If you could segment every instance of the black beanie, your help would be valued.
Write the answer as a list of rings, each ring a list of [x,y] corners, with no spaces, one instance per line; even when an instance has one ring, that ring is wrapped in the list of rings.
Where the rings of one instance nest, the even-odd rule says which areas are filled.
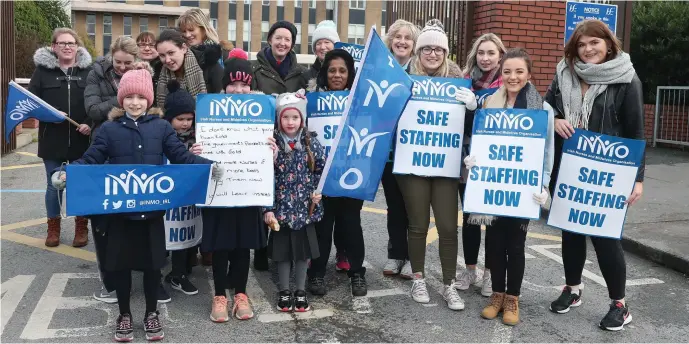
[[[253,78],[252,67],[250,62],[244,59],[240,58],[232,58],[224,61],[224,72],[222,80],[223,86],[223,90],[231,83],[235,81],[244,81],[250,86]]]
[[[288,21],[283,20],[279,21],[278,21],[271,26],[268,33],[267,40],[269,41],[274,33],[277,29],[282,28],[286,29],[291,32],[292,38],[292,46],[293,48],[296,43],[297,29],[294,24]]]
[[[195,114],[195,108],[196,102],[189,92],[182,88],[180,84],[177,80],[172,80],[167,84],[169,94],[167,94],[164,105],[165,111],[164,118],[170,122],[179,115],[188,113]]]

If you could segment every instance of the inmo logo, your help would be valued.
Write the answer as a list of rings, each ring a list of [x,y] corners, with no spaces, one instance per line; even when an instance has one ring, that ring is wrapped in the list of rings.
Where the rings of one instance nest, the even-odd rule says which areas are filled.
[[[210,104],[210,116],[218,116],[222,115],[227,116],[232,116],[245,117],[249,115],[254,117],[259,116],[262,112],[262,105],[256,101],[252,100],[233,99],[231,96],[220,100],[213,99]]]
[[[510,129],[529,130],[534,126],[533,120],[529,117],[524,116],[524,114],[517,114],[519,115],[511,114],[508,115],[506,111],[493,114],[487,114],[485,122],[485,129]]]
[[[317,101],[317,109],[319,112],[328,111],[342,111],[347,100],[347,96],[338,96],[334,94],[330,94],[324,97],[319,97]]]
[[[17,102],[14,109],[10,110],[9,116],[12,120],[17,121],[21,121],[25,118],[26,114],[27,114],[34,110],[39,108],[39,104],[30,99],[24,99],[26,100],[21,100]]]
[[[167,176],[159,176],[163,173],[156,173],[148,177],[145,173],[140,175],[135,174],[135,169],[126,173],[122,173],[118,176],[108,174],[105,180],[105,195],[118,195],[120,191],[124,194],[144,194],[161,193],[165,194],[171,192],[174,188],[175,184],[173,179]]]
[[[343,46],[342,49],[348,52],[354,59],[355,60],[360,60],[363,55],[363,49],[360,49],[354,46],[349,45],[347,46]]]
[[[369,79],[365,79],[371,86],[368,91],[365,99],[363,105],[368,107],[375,91],[375,95],[376,93],[379,108],[383,108],[388,97],[395,88],[403,85],[399,83],[395,83],[390,86],[388,80],[382,80],[379,84]]]
[[[625,159],[629,154],[629,148],[620,142],[611,142],[607,140],[602,140],[600,136],[588,137],[583,135],[579,137],[577,145],[577,150],[585,151],[600,155],[606,156],[612,158]]]
[[[414,95],[428,96],[449,97],[455,98],[458,90],[458,87],[447,82],[443,83],[437,82],[439,81],[434,82],[431,80],[424,80],[419,82],[415,82],[412,91]]]
[[[371,157],[375,147],[377,138],[384,135],[389,134],[389,132],[373,133],[369,135],[368,129],[364,128],[358,133],[353,127],[349,126],[348,127],[352,135],[347,152],[347,156],[351,156],[353,151],[355,151],[357,155],[361,155],[365,148],[364,156]],[[346,190],[353,190],[359,188],[362,184],[364,180],[363,173],[357,167],[352,167],[343,173],[339,180],[339,183],[342,188]],[[346,181],[347,177],[352,174],[356,177],[354,182],[349,183]]]

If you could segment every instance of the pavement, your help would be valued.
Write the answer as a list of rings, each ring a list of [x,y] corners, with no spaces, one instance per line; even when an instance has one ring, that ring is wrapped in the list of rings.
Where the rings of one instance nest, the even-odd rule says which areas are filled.
[[[442,287],[436,230],[432,223],[427,240],[426,272],[432,301],[425,305],[416,304],[409,296],[410,282],[381,275],[386,259],[387,235],[384,197],[381,189],[374,203],[366,201],[362,215],[366,246],[366,260],[369,296],[352,298],[347,277],[334,271],[334,263],[331,259],[326,278],[328,295],[311,298],[313,310],[301,315],[274,312],[276,271],[250,271],[248,290],[256,318],[242,322],[234,319],[224,324],[214,324],[208,319],[213,292],[212,273],[207,267],[195,267],[190,279],[200,289],[199,294],[189,297],[171,289],[172,303],[159,305],[166,333],[165,342],[460,342],[686,342],[689,337],[689,279],[686,275],[633,253],[627,253],[627,301],[635,320],[622,331],[615,333],[599,330],[597,325],[607,310],[609,301],[593,248],[589,247],[584,273],[583,305],[563,316],[548,312],[548,304],[557,297],[564,282],[560,245],[560,232],[544,225],[543,220],[531,223],[526,243],[526,267],[520,304],[522,323],[512,328],[499,322],[481,319],[479,313],[488,301],[474,288],[459,293],[467,305],[464,311],[451,311],[446,307],[440,291]],[[79,249],[69,246],[73,237],[73,220],[63,220],[62,244],[54,249],[43,246],[47,226],[44,217],[44,172],[34,143],[2,157],[1,182],[0,272],[2,283],[2,299],[0,303],[0,342],[79,342],[111,342],[118,307],[95,301],[91,296],[99,287],[93,243]],[[640,231],[659,241],[664,232],[681,232],[682,221],[687,221],[686,180],[680,175],[689,160],[688,154],[658,150],[661,154],[649,153],[644,200],[629,211],[626,237]],[[143,296],[141,274],[134,273],[132,300],[136,342],[143,342]],[[686,255],[676,233],[671,243]],[[464,265],[460,234],[458,266]],[[479,255],[479,266],[483,265],[483,246]]]

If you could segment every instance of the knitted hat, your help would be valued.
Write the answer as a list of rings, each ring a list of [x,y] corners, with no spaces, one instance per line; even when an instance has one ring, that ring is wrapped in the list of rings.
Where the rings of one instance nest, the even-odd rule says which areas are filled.
[[[152,75],[147,69],[134,69],[126,72],[122,77],[119,84],[117,96],[118,102],[120,106],[123,106],[123,102],[124,98],[130,95],[137,94],[143,96],[147,101],[147,108],[152,107],[154,96],[152,80]]]
[[[239,58],[231,58],[226,60],[224,64],[224,71],[222,79],[223,89],[224,89],[230,84],[236,81],[244,81],[247,85],[251,85],[253,77],[252,68],[251,64],[248,60]]]
[[[292,46],[293,48],[296,43],[297,29],[294,24],[288,21],[283,20],[279,21],[278,21],[271,26],[268,33],[267,39],[269,42],[274,33],[277,29],[282,28],[286,29],[291,32],[292,38]]]
[[[238,48],[235,48],[231,50],[228,56],[228,59],[235,58],[239,58],[241,59],[248,60],[248,56],[247,52],[242,49]]]
[[[306,117],[307,100],[305,96],[305,89],[301,89],[294,93],[283,93],[277,96],[276,103],[277,123],[279,123],[281,115],[287,110],[291,109],[295,109],[300,113],[302,122],[301,123],[301,127],[305,127]]]
[[[182,114],[195,114],[195,108],[196,102],[189,92],[182,88],[177,80],[171,80],[167,86],[169,92],[166,97],[164,105],[165,111],[164,118],[170,122],[176,117]]]
[[[319,23],[315,29],[312,34],[312,48],[315,52],[316,43],[322,39],[326,39],[334,43],[340,42],[339,36],[337,32],[336,25],[333,21],[329,20],[324,20]]]
[[[436,46],[445,49],[446,53],[449,52],[448,38],[444,30],[443,24],[437,19],[430,19],[426,24],[418,38],[416,46],[416,54],[418,55],[420,50],[424,47],[429,46]]]

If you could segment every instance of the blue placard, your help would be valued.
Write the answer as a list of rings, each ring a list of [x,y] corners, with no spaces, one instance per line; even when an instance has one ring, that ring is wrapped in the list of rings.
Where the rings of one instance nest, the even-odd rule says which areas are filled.
[[[88,215],[122,213],[159,211],[192,204],[205,202],[207,195],[211,165],[120,165],[114,164],[92,165],[77,165],[71,164],[66,166],[67,180],[67,215]]]
[[[346,51],[352,56],[355,61],[355,62],[359,62],[363,59],[364,51],[365,47],[361,45],[346,43],[340,42],[336,42],[334,45],[335,49],[342,49]]]
[[[309,130],[317,133],[319,142],[325,147],[326,156],[328,156],[338,129],[342,114],[350,91],[332,91],[330,92],[314,92],[306,94],[307,100],[307,123]]]
[[[270,124],[274,123],[275,113],[275,97],[261,94],[200,94],[197,96],[196,115],[195,119],[197,123],[262,124]]]
[[[508,136],[531,138],[546,138],[548,122],[543,120],[548,113],[544,110],[513,109],[495,108],[489,108],[487,109],[480,109],[475,112],[473,127],[472,131],[473,135],[485,135]]]
[[[631,193],[640,167],[644,157],[645,141],[617,137],[576,129],[574,134],[564,142],[561,166],[566,167],[560,169],[547,224],[560,229],[586,235],[619,239],[622,233],[627,210],[626,200]]]
[[[498,88],[487,88],[489,89],[477,90],[479,91],[474,91],[477,101],[477,108],[482,108],[484,103],[487,98],[498,90]]]
[[[605,23],[613,33],[616,33],[617,15],[618,5],[612,5],[586,2],[568,1],[566,4],[564,44],[566,44],[573,32],[577,24],[582,21],[589,19],[598,19]]]

